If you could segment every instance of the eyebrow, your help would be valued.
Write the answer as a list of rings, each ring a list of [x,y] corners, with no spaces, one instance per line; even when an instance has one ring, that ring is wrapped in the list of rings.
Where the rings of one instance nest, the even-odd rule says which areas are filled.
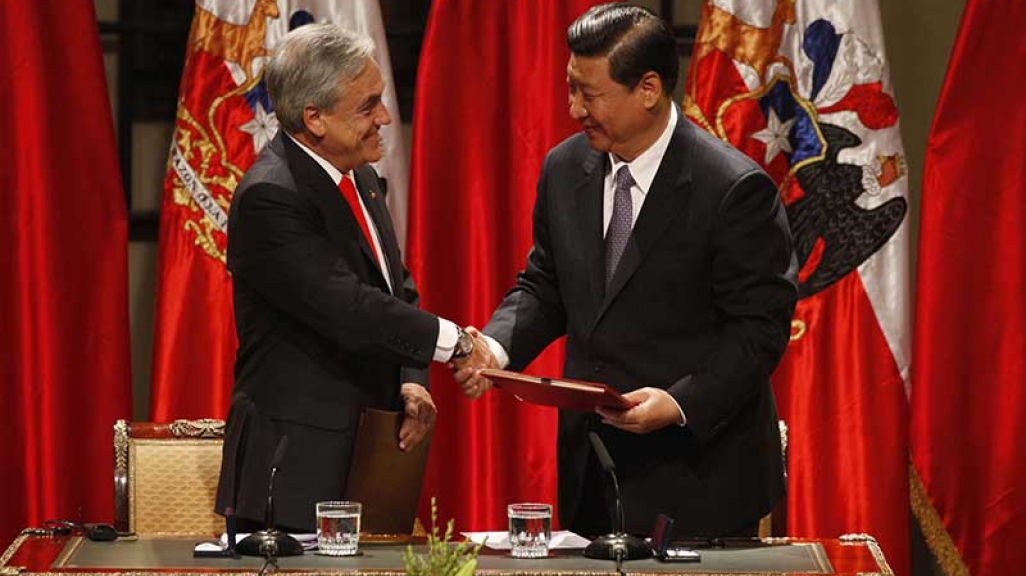
[[[568,74],[567,78],[567,82],[568,86],[572,86],[582,90],[587,90],[594,91],[595,87],[592,85],[582,81],[578,79],[571,78]]]
[[[358,109],[366,109],[374,106],[382,100],[382,94],[376,94],[370,96],[363,101]]]
[[[578,85],[578,86],[587,85],[587,84],[581,76],[583,75],[578,74],[573,74],[568,68],[566,76],[568,83],[572,83]]]

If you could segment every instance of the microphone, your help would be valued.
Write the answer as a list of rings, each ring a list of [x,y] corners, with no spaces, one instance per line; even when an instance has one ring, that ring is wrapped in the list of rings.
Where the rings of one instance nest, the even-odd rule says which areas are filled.
[[[592,431],[589,434],[589,439],[601,466],[611,477],[614,485],[615,501],[614,530],[618,533],[624,533],[624,517],[622,503],[619,490],[617,477],[615,473],[615,465],[603,442],[596,432]]]
[[[273,498],[274,480],[286,452],[288,443],[288,436],[283,436],[279,442],[272,461],[267,496],[267,504],[265,514],[265,529],[251,534],[237,544],[237,553],[249,556],[265,556],[269,561],[278,556],[286,556],[303,555],[303,549],[301,543],[289,534],[274,528],[274,515]]]
[[[601,466],[611,477],[614,489],[615,499],[614,522],[613,532],[595,539],[584,549],[584,556],[590,558],[616,560],[618,564],[624,560],[631,560],[645,558],[650,558],[652,554],[650,546],[641,539],[626,533],[623,506],[614,463],[604,443],[596,432],[591,431],[587,434]]]

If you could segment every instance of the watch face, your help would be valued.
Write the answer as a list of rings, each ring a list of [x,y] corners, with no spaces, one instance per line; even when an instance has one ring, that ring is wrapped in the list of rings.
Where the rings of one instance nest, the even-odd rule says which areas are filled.
[[[455,353],[455,357],[464,357],[470,354],[473,349],[473,339],[464,330],[460,330],[456,346]]]
[[[461,341],[461,350],[464,354],[468,354],[472,351],[473,345],[472,339],[465,332]]]

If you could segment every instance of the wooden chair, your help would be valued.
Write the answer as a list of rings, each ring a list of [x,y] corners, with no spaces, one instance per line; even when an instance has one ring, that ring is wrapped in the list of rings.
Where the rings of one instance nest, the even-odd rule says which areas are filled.
[[[213,512],[221,460],[225,424],[223,420],[204,419],[200,420],[177,420],[171,423],[133,422],[118,420],[114,427],[115,483],[115,527],[120,531],[132,531],[142,535],[214,535],[223,532],[224,520]]]

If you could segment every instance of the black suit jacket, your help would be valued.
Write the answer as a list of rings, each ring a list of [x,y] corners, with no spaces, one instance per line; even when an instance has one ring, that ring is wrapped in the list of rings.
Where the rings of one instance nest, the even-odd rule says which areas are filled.
[[[524,269],[485,329],[509,351],[511,369],[522,369],[552,340],[566,334],[565,377],[605,382],[624,392],[647,386],[666,389],[680,403],[688,419],[685,428],[673,425],[643,436],[599,424],[595,415],[561,410],[558,443],[560,521],[572,528],[585,482],[608,482],[605,478],[585,478],[589,427],[599,430],[617,466],[629,531],[648,534],[658,512],[674,517],[679,534],[722,535],[749,526],[771,509],[784,488],[776,410],[769,379],[788,342],[791,316],[797,299],[795,261],[784,210],[772,180],[745,156],[680,117],[613,279],[607,289],[604,278],[603,179],[609,168],[608,154],[593,151],[582,133],[568,139],[549,152],[541,173],[533,218],[534,244]]]
[[[277,524],[311,530],[314,524],[314,502],[342,497],[358,418],[365,407],[400,409],[400,382],[427,382],[426,367],[433,357],[438,330],[437,317],[417,309],[418,294],[401,257],[385,203],[380,179],[369,165],[354,170],[357,187],[378,231],[390,269],[382,272],[350,208],[326,172],[292,140],[279,133],[247,172],[235,191],[229,215],[227,264],[233,278],[235,319],[239,345],[235,367],[235,385],[228,419],[216,509],[221,513],[232,507],[240,517],[262,521],[271,459],[281,435],[290,437],[286,454],[276,479],[275,502]],[[389,294],[384,274],[389,274],[395,294]]]

